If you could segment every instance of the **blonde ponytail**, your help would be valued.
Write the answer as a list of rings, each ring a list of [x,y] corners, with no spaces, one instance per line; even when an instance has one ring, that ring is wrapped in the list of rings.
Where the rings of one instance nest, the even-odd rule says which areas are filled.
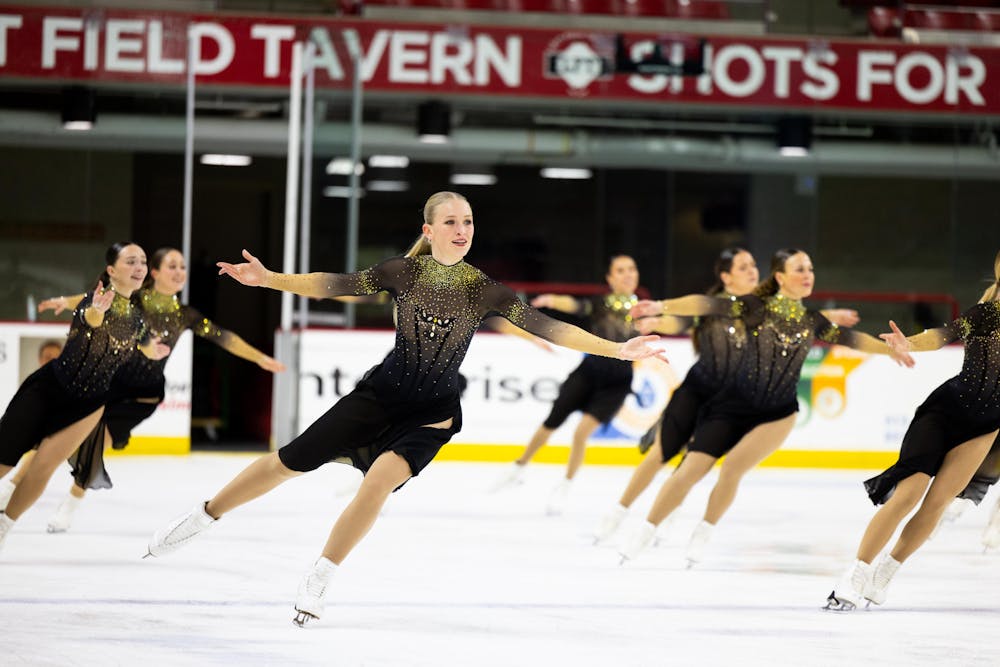
[[[421,234],[404,254],[404,257],[411,258],[432,253],[431,252],[431,246],[426,236]]]
[[[997,253],[994,265],[994,281],[985,291],[980,301],[980,303],[996,300],[1000,291],[1000,252]]]

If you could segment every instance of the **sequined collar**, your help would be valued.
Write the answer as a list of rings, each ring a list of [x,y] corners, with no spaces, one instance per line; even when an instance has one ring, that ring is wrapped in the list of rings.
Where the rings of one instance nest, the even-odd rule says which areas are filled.
[[[147,289],[142,291],[142,303],[145,311],[159,313],[176,311],[180,307],[179,300],[176,294],[170,295],[165,295],[153,289]]]
[[[767,310],[785,321],[801,322],[805,316],[807,311],[801,301],[789,298],[779,293],[767,298]]]
[[[126,297],[116,292],[113,287],[109,287],[110,291],[115,292],[115,297],[110,307],[110,311],[114,314],[119,316],[129,314],[133,308],[133,303],[129,297]]]
[[[632,322],[632,317],[630,313],[631,309],[638,301],[637,295],[625,295],[612,293],[605,296],[604,301],[605,307],[609,310],[617,314],[621,314],[626,322]]]

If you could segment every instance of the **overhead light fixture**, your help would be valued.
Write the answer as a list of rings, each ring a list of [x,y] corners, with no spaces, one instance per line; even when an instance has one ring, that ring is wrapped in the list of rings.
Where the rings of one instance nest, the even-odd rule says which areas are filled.
[[[583,180],[592,178],[592,171],[587,168],[550,167],[541,169],[541,175],[543,178],[558,179],[570,179]]]
[[[491,168],[487,167],[463,165],[463,166],[454,166],[450,178],[450,183],[456,185],[494,185],[497,181],[497,177]]]
[[[391,155],[372,155],[368,161],[370,167],[375,168],[404,168],[408,167],[410,161],[407,156]]]
[[[203,154],[200,158],[200,163],[205,165],[218,166],[247,166],[251,164],[252,160],[251,156],[234,154]]]
[[[82,86],[71,86],[64,89],[62,93],[61,117],[64,130],[81,131],[91,130],[96,122],[96,95],[93,89]]]
[[[367,190],[371,191],[390,192],[401,192],[409,190],[409,184],[407,181],[397,180],[371,180],[366,185]]]
[[[468,173],[456,173],[451,175],[450,182],[455,185],[494,185],[497,181],[497,177],[492,174]]]
[[[424,143],[442,144],[448,142],[451,128],[450,106],[440,101],[429,101],[419,104],[417,111],[417,134],[420,141]]]
[[[352,194],[352,188],[348,186],[327,186],[323,188],[322,193],[324,197],[335,198],[350,198]],[[359,188],[358,191],[358,197],[363,197],[365,193],[365,189]]]
[[[356,166],[351,159],[338,157],[330,160],[325,169],[327,175],[350,175],[353,167],[354,171],[359,175],[363,174],[365,170],[364,164],[359,162]]]
[[[812,119],[808,116],[787,116],[778,119],[776,127],[776,139],[780,154],[789,157],[803,157],[809,154],[812,138]]]

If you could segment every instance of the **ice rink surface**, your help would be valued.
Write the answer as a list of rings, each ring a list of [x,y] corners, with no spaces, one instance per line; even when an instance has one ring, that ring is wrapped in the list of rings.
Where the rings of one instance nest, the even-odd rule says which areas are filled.
[[[997,491],[940,533],[900,569],[884,606],[845,614],[820,611],[824,599],[852,557],[863,528],[873,512],[860,484],[867,473],[761,469],[749,474],[732,509],[717,528],[701,565],[686,571],[682,550],[705,505],[711,478],[695,488],[661,545],[621,567],[615,541],[594,547],[591,532],[601,514],[615,502],[632,470],[618,467],[584,467],[579,474],[564,516],[545,516],[546,498],[561,474],[561,466],[533,466],[524,485],[492,495],[485,491],[502,472],[500,465],[436,462],[391,498],[381,519],[336,574],[324,617],[303,630],[292,625],[293,601],[300,577],[318,555],[334,519],[350,497],[341,493],[359,473],[335,463],[293,481],[222,519],[198,541],[167,557],[142,560],[149,533],[201,499],[206,499],[251,460],[251,456],[198,454],[183,458],[123,457],[108,462],[116,488],[89,495],[68,534],[47,535],[45,525],[69,484],[69,476],[59,472],[38,504],[17,523],[0,555],[0,617],[3,629],[2,665],[198,665],[531,666],[614,667],[636,665],[1000,665],[1000,553],[983,554],[979,539]],[[652,502],[652,489],[636,505],[620,535],[627,535]]]

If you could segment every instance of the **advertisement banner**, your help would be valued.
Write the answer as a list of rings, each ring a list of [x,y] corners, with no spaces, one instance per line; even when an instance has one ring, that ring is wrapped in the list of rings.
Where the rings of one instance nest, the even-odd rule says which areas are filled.
[[[288,87],[292,42],[310,39],[316,44],[316,86],[348,88],[351,69],[346,40],[356,40],[360,47],[362,76],[366,92],[547,98],[711,106],[863,110],[867,112],[929,112],[971,114],[1000,114],[1000,50],[991,47],[902,44],[892,41],[673,34],[373,21],[359,19],[161,12],[101,8],[42,8],[0,5],[0,76],[7,78],[185,85],[188,34],[198,47],[193,61],[198,86]],[[702,76],[678,76],[670,72],[692,66],[691,57],[700,60]]]
[[[166,386],[166,398],[158,407],[156,412],[135,429],[128,447],[107,454],[182,454],[190,451],[190,427],[192,335],[186,331],[178,341],[165,368]],[[64,344],[68,329],[68,323],[0,323],[0,405],[4,410],[24,379],[39,367],[39,349],[50,343]]]
[[[772,457],[772,464],[789,466],[874,467],[891,463],[916,407],[939,384],[959,372],[963,351],[960,346],[918,355],[915,369],[898,368],[888,357],[862,354],[839,346],[812,348],[799,383],[799,409],[796,427],[780,451]],[[512,460],[546,417],[562,381],[579,362],[581,354],[560,347],[548,352],[523,339],[491,333],[478,333],[461,368],[469,383],[462,400],[464,425],[442,456],[470,460]],[[340,397],[350,391],[361,376],[384,357],[393,344],[393,332],[355,332],[308,330],[302,332],[298,433],[328,409]],[[595,434],[589,447],[599,452],[595,460],[612,463],[637,462],[636,439],[658,418],[672,391],[695,359],[689,338],[663,338],[660,343],[672,363],[646,360],[637,365],[632,394],[616,418]],[[550,460],[563,459],[579,417],[577,413],[553,434],[549,444],[562,451]]]

